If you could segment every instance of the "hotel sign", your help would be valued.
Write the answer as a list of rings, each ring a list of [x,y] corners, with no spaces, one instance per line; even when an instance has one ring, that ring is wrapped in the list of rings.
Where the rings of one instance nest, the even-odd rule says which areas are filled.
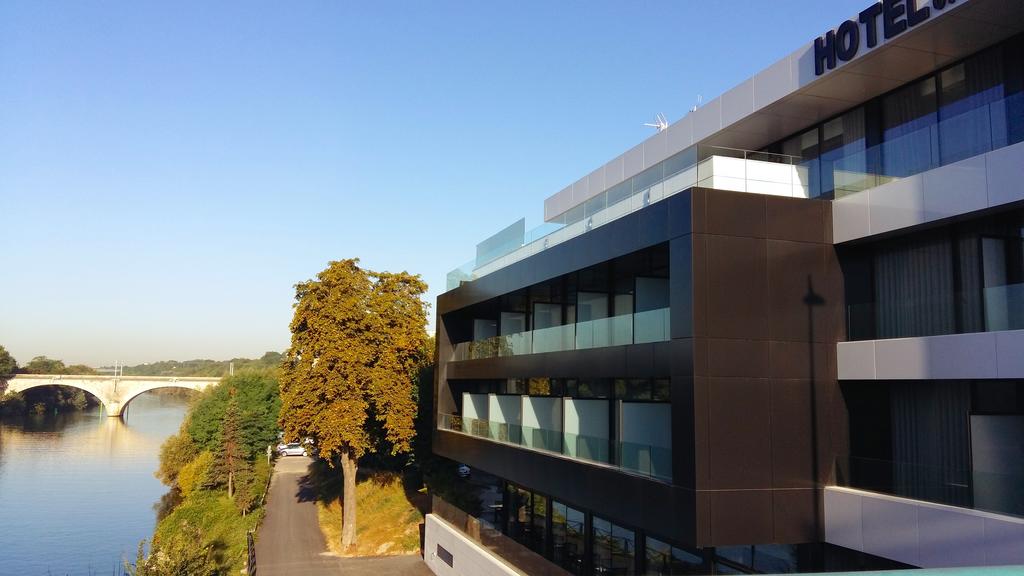
[[[857,18],[845,21],[840,26],[814,41],[815,76],[819,76],[836,67],[838,61],[846,62],[856,57],[861,45],[861,37],[863,33],[867,48],[873,48],[878,44],[880,31],[885,40],[889,40],[926,21],[932,16],[933,11],[937,13],[950,5],[956,4],[956,0],[882,0],[862,11]]]

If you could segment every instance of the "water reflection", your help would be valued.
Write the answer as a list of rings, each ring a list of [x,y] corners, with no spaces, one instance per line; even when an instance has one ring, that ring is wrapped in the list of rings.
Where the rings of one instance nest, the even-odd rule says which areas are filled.
[[[156,520],[154,506],[167,491],[152,474],[157,469],[159,445],[178,429],[187,408],[187,398],[145,394],[132,401],[124,421],[104,416],[98,409],[83,413],[35,415],[0,421],[0,542],[4,543],[0,574],[110,574],[120,565],[121,557],[133,557],[139,540],[150,537]]]

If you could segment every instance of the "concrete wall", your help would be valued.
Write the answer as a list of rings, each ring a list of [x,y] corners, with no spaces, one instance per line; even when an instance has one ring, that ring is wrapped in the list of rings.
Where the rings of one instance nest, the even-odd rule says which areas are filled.
[[[506,564],[453,527],[433,514],[428,514],[425,518],[424,558],[429,568],[438,576],[510,576],[524,574],[511,566]],[[442,557],[444,550],[451,554],[452,566],[448,565]],[[443,549],[442,556],[438,554],[439,546]]]
[[[1024,518],[1019,518],[839,487],[828,487],[825,491],[825,540],[830,543],[925,568],[965,566],[991,566],[1024,564]]]

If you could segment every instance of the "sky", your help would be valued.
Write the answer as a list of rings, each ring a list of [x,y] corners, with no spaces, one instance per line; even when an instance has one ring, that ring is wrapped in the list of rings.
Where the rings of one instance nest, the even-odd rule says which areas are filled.
[[[429,302],[444,290],[446,272],[473,258],[478,242],[525,215],[528,228],[541,223],[543,200],[653,134],[647,123],[659,112],[675,122],[698,100],[714,98],[864,8],[867,0],[576,1],[174,2],[4,0],[0,5],[0,341],[22,364],[39,355],[98,366],[174,359],[252,357],[287,348],[295,283],[312,278],[331,261],[357,256],[368,269],[419,273],[430,286]]]

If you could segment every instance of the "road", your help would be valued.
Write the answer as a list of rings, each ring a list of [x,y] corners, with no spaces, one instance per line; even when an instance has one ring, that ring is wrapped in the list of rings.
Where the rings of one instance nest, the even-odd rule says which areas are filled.
[[[408,556],[369,558],[339,558],[328,554],[324,539],[319,527],[314,495],[299,485],[306,472],[311,460],[305,457],[282,457],[276,462],[266,506],[266,516],[259,531],[256,546],[256,563],[258,576],[330,576],[339,575],[352,576],[431,575],[430,571],[419,556]]]

